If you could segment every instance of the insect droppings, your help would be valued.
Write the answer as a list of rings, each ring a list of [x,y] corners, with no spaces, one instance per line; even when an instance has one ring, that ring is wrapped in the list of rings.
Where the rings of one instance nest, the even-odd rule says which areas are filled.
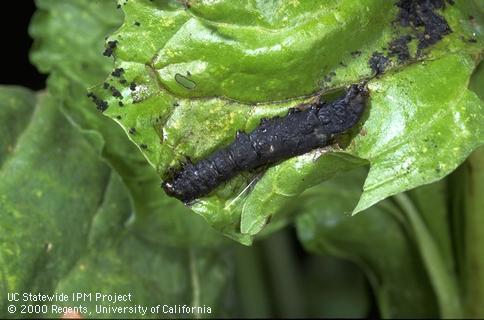
[[[118,41],[117,40],[107,41],[107,46],[104,52],[103,53],[104,56],[110,57],[113,53],[117,46]]]
[[[122,68],[116,68],[111,74],[112,76],[117,77],[121,77],[125,70]]]
[[[103,112],[108,108],[108,104],[107,101],[103,100],[90,91],[87,95],[96,105],[96,108],[102,112]]]

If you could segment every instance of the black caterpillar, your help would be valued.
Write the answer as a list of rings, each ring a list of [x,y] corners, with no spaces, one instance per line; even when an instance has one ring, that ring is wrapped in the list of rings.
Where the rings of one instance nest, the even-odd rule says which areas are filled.
[[[235,141],[225,148],[215,152],[205,159],[195,164],[188,164],[182,169],[174,174],[172,178],[162,184],[166,193],[187,203],[202,196],[206,195],[223,182],[230,179],[240,172],[275,163],[288,158],[306,153],[314,149],[329,145],[336,134],[342,133],[353,127],[359,120],[364,110],[368,94],[367,90],[364,85],[352,85],[341,97],[330,103],[314,103],[304,110],[291,109],[287,116],[261,120],[261,124],[250,133],[238,132]]]

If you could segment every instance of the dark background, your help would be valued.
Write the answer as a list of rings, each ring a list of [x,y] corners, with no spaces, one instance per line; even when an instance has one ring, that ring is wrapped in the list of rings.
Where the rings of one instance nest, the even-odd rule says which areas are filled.
[[[45,85],[46,76],[39,73],[34,66],[30,63],[28,55],[33,42],[28,33],[28,28],[29,22],[35,10],[35,4],[33,0],[18,0],[14,1],[4,1],[0,10],[0,22],[1,38],[0,55],[2,66],[0,73],[0,84],[17,85],[24,86],[36,90],[44,89]]]

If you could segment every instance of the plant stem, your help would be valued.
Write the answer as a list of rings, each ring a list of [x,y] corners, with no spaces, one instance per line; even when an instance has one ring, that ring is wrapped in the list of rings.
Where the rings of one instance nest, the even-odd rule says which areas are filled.
[[[266,257],[272,283],[273,292],[276,303],[279,316],[290,318],[296,318],[304,315],[304,308],[303,291],[300,284],[298,262],[287,228],[269,236],[263,243],[264,252]]]
[[[462,309],[456,277],[453,271],[448,269],[444,260],[440,253],[436,244],[420,215],[410,199],[404,192],[394,197],[397,202],[406,214],[416,237],[416,242],[419,249],[425,265],[429,273],[430,280],[435,290],[441,312],[442,318],[462,318]]]
[[[267,277],[264,274],[262,258],[257,246],[245,247],[241,245],[237,245],[236,250],[236,273],[237,287],[239,295],[237,299],[239,317],[252,318],[269,318],[274,316],[271,303]]]
[[[456,212],[461,219],[464,219],[464,231],[463,256],[462,266],[465,304],[465,316],[471,318],[480,317],[484,317],[484,148],[480,147],[469,158],[461,173],[464,177],[462,187],[464,194],[464,200],[462,204],[461,212]]]
[[[192,307],[198,307],[201,305],[200,302],[200,287],[199,274],[197,266],[196,256],[194,250],[190,248],[189,253],[189,258],[190,270],[192,289],[193,293],[192,302]],[[196,319],[200,319],[200,315],[197,311],[194,316]]]

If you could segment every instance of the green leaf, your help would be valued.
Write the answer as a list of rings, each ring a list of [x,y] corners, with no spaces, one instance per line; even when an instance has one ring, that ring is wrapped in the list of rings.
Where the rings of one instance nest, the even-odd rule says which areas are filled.
[[[33,93],[20,87],[10,87],[7,93],[2,92],[1,100],[2,106],[0,113],[1,119],[5,121],[8,119],[10,125],[0,127],[0,133],[2,137],[0,141],[0,165],[2,165],[13,151],[15,145],[18,137],[28,124],[34,110],[31,106],[35,104],[36,98]]]
[[[297,219],[298,236],[306,249],[315,254],[329,254],[355,262],[365,273],[373,288],[382,318],[411,317],[437,317],[439,313],[436,301],[426,268],[421,259],[412,235],[412,231],[403,212],[390,200],[386,200],[366,210],[363,214],[351,216],[351,212],[362,191],[359,187],[365,175],[364,171],[360,170],[330,180],[308,190],[301,197],[302,207],[298,210],[301,214]]]
[[[283,114],[293,104],[307,99],[302,98],[288,102],[253,106],[220,98],[187,100],[169,94],[163,88],[181,87],[176,80],[187,78],[197,84],[191,96],[207,96],[220,95],[224,83],[230,83],[231,98],[239,98],[243,102],[242,95],[259,93],[255,101],[292,98],[314,92],[317,80],[308,78],[303,74],[299,74],[295,82],[314,83],[293,93],[293,85],[281,80],[288,77],[273,77],[278,82],[267,86],[268,68],[279,69],[276,65],[267,62],[275,59],[270,50],[255,50],[261,54],[247,55],[248,66],[240,65],[248,71],[236,71],[226,67],[245,53],[246,49],[237,47],[230,37],[235,34],[241,35],[238,42],[257,49],[257,45],[250,43],[261,30],[268,37],[275,36],[269,29],[250,26],[252,17],[268,9],[253,3],[247,8],[236,5],[199,3],[192,10],[209,13],[215,10],[220,17],[220,10],[229,10],[237,17],[239,11],[246,12],[248,21],[243,25],[228,24],[229,32],[213,21],[193,17],[177,2],[164,3],[141,1],[134,1],[122,5],[126,14],[125,23],[108,41],[118,41],[116,52],[116,67],[125,69],[121,79],[113,76],[106,82],[124,94],[131,92],[128,84],[134,83],[136,87],[131,97],[127,96],[122,100],[126,108],[117,106],[118,101],[112,97],[114,107],[107,110],[108,114],[122,123],[126,131],[134,127],[137,133],[130,137],[139,145],[148,145],[145,154],[151,163],[163,176],[171,166],[178,166],[180,161],[187,157],[198,159],[232,140],[238,129],[250,130],[256,126],[261,118]],[[251,243],[250,227],[254,208],[247,206],[248,219],[244,218],[242,205],[247,202],[258,206],[258,198],[246,202],[249,192],[243,192],[253,178],[254,174],[246,174],[230,182],[223,190],[192,208],[206,218],[218,229],[244,243]],[[171,63],[166,68],[162,66],[165,62],[152,60],[159,57],[164,59],[175,51],[170,45],[179,46],[176,40],[191,32],[196,32],[198,36],[190,38],[195,42],[193,48],[202,47],[214,52],[224,49],[230,50],[231,58],[207,53],[202,56],[211,61],[195,61],[184,63]],[[288,5],[278,3],[272,8],[293,14],[301,30],[315,25],[324,29],[317,21],[322,17],[334,25],[337,18],[325,7],[318,8],[306,23],[303,18],[314,5],[306,4],[304,9],[295,3]],[[314,55],[308,50],[301,52],[297,44],[287,45],[291,50],[290,57],[298,57],[293,66],[299,65],[319,80],[340,66],[341,58],[338,52],[331,53],[332,65],[325,70],[315,70],[312,65],[299,63],[308,60],[309,56],[318,61],[331,52],[329,47],[322,48],[324,54]],[[291,22],[281,13],[273,27],[280,35],[270,41],[276,43],[285,38],[289,44],[294,40]],[[338,36],[337,30],[329,30],[322,35],[309,35],[305,47],[316,46],[328,37],[335,38],[351,51],[359,46]],[[363,69],[369,74],[366,60],[376,45],[370,30],[364,29],[365,38],[371,45],[356,63],[348,52],[348,64],[353,60],[356,69]],[[374,17],[380,20],[381,12],[375,8],[380,4],[373,2],[369,13],[360,18],[365,21]],[[200,50],[192,51],[192,44],[187,44],[183,48],[193,53],[177,51],[178,57],[190,58]],[[347,16],[360,9],[363,5],[356,5],[346,1]],[[221,71],[198,72],[198,63],[207,65],[208,69]],[[259,70],[250,82],[245,77],[249,70]],[[289,59],[283,51],[277,51],[278,60]],[[201,44],[199,39],[214,38],[208,44]],[[171,69],[179,67],[185,71],[175,72]],[[271,97],[271,93],[278,92],[277,97]],[[164,24],[157,24],[161,16]],[[126,86],[120,85],[120,81],[126,81]],[[107,94],[113,94],[110,86]],[[140,36],[144,38],[143,42],[138,41]],[[227,31],[231,35],[221,35]],[[196,79],[197,75],[205,79]],[[253,90],[248,90],[249,83]],[[353,24],[362,22],[355,20]]]
[[[394,259],[405,264],[406,257],[397,256],[397,243],[404,241],[425,269],[425,274],[432,287],[442,317],[462,317],[464,299],[461,295],[459,277],[462,259],[455,259],[452,244],[455,239],[453,231],[457,233],[459,225],[448,225],[451,218],[448,208],[452,204],[445,195],[448,187],[444,181],[417,188],[405,193],[401,193],[366,210],[364,215],[348,216],[348,210],[361,192],[357,185],[362,175],[357,173],[329,181],[302,194],[304,202],[301,212],[305,214],[298,219],[298,231],[303,242],[310,250],[320,253],[329,253],[358,262],[367,273],[380,279],[384,277],[392,277],[392,273],[396,274],[401,270],[407,270],[407,266],[392,266],[385,268],[378,267],[387,259]],[[404,236],[399,240],[383,234],[387,232],[394,234],[400,233]],[[409,292],[423,290],[408,285],[402,284]],[[401,227],[400,231],[395,230],[391,225],[395,223]],[[412,284],[415,279],[405,278],[401,280]],[[380,308],[388,307],[385,301],[380,301]],[[453,213],[456,218],[462,216],[462,211]],[[377,293],[382,289],[373,283]],[[380,225],[381,230],[376,230],[376,225]],[[392,279],[392,284],[400,279]],[[408,308],[415,308],[412,303]],[[373,224],[370,228],[366,223]],[[375,259],[382,260],[375,263]],[[416,275],[412,272],[409,276]]]
[[[178,97],[225,97],[241,102],[255,102],[281,100],[315,93],[318,83],[330,82],[333,87],[360,72],[371,74],[366,62],[370,53],[380,47],[391,34],[389,26],[396,9],[391,2],[375,0],[362,3],[351,1],[330,1],[323,4],[307,1],[287,1],[234,3],[230,1],[197,1],[186,7],[180,1],[150,1],[139,0],[122,3],[126,16],[124,24],[110,39],[119,41],[115,52],[118,67],[125,67],[127,80],[143,83],[143,90],[133,97],[135,101],[159,94],[162,88]],[[353,59],[351,52],[357,50],[365,51],[358,59]],[[337,72],[331,81],[323,79],[332,72]],[[350,68],[343,67],[340,63],[350,63]],[[144,82],[156,81],[150,85]]]
[[[2,159],[0,171],[0,291],[4,297],[9,292],[26,292],[50,294],[57,291],[66,293],[83,290],[87,293],[101,292],[110,293],[129,291],[133,296],[133,304],[145,305],[157,304],[163,301],[190,306],[211,306],[213,315],[224,315],[226,280],[231,274],[228,252],[223,248],[203,248],[204,243],[186,248],[181,244],[177,247],[168,242],[163,245],[145,240],[143,233],[134,226],[133,208],[128,191],[118,174],[100,157],[99,153],[76,127],[72,125],[60,110],[58,100],[47,94],[35,94],[27,90],[13,87],[0,87],[0,124],[5,132],[10,132],[1,143]],[[93,304],[83,304],[93,308],[83,316],[98,318],[103,315],[95,314]],[[7,300],[0,302],[0,315],[7,316]],[[56,313],[49,307],[49,317],[59,317]],[[160,314],[155,317],[174,317],[169,314]],[[64,306],[77,306],[71,301]],[[176,234],[179,230],[168,230]],[[167,238],[177,238],[172,235]]]
[[[103,198],[104,189],[109,179],[109,168],[99,160],[97,154],[78,132],[68,125],[65,118],[56,110],[55,103],[47,97],[36,97],[34,93],[18,88],[0,87],[1,111],[0,124],[6,129],[15,127],[18,123],[24,123],[22,130],[18,130],[13,138],[5,159],[0,168],[0,242],[1,290],[4,297],[7,292],[34,291],[51,292],[58,281],[67,274],[81,252],[85,249],[91,220]],[[6,315],[6,300],[1,300],[0,313]],[[12,118],[23,118],[23,121],[11,121]]]
[[[191,318],[221,316],[226,316],[226,293],[233,266],[230,262],[230,252],[226,250],[217,250],[201,249],[194,246],[189,249],[180,250],[179,248],[147,242],[138,231],[130,232],[126,227],[132,214],[129,199],[126,195],[126,189],[118,177],[114,176],[107,188],[103,202],[93,220],[88,245],[88,250],[80,256],[68,275],[59,282],[56,288],[57,293],[75,294],[79,292],[111,294],[115,293],[132,295],[131,300],[114,304],[108,301],[92,300],[82,304],[90,311],[89,315],[94,318],[137,318],[141,316],[149,318],[172,318],[181,312],[169,313],[166,307],[164,312],[160,307],[158,314],[151,312],[151,308],[160,305],[174,306],[181,305],[192,307],[210,308],[210,313],[187,312],[184,316]],[[108,314],[99,307],[131,307],[140,305],[147,309],[139,311],[133,310],[116,314]],[[62,306],[71,307],[80,304],[70,301],[59,304]]]
[[[484,296],[484,257],[481,253],[484,249],[484,233],[482,228],[484,221],[484,200],[482,195],[484,188],[484,147],[479,147],[468,159],[450,178],[449,187],[452,204],[453,226],[454,226],[456,255],[459,263],[465,311],[465,317],[484,317],[484,307],[481,302]],[[471,79],[470,87],[484,100],[484,63],[481,63]],[[479,11],[484,15],[484,10]]]
[[[484,309],[480,302],[484,296],[483,286],[484,282],[484,261],[482,253],[484,246],[484,235],[482,226],[484,221],[483,208],[484,202],[481,195],[484,188],[484,170],[483,166],[484,156],[484,148],[480,147],[471,154],[467,161],[458,168],[449,178],[448,186],[454,238],[456,258],[458,262],[459,279],[462,289],[462,297],[464,304],[465,317],[472,318],[483,317]],[[470,87],[475,88],[478,93],[484,93],[482,83],[484,72],[482,63],[473,77]]]
[[[484,120],[484,103],[471,91],[467,89],[469,79],[475,64],[469,57],[449,55],[443,58],[414,65],[395,75],[369,85],[373,93],[371,115],[363,127],[367,134],[364,138],[358,136],[354,142],[357,147],[357,153],[362,157],[370,160],[371,168],[364,187],[364,192],[355,210],[360,211],[386,197],[411,188],[438,180],[454,170],[468,155],[471,151],[484,142],[484,132],[481,125]]]
[[[367,61],[375,51],[384,52],[392,38],[415,32],[392,23],[398,11],[393,2],[377,0],[363,2],[347,1],[332,1],[322,4],[311,1],[248,2],[244,5],[226,1],[198,1],[185,6],[183,2],[135,0],[121,3],[125,16],[124,23],[107,41],[115,42],[115,70],[105,83],[95,88],[94,93],[110,107],[104,112],[121,125],[127,133],[136,129],[136,134],[128,134],[163,179],[169,177],[171,169],[179,169],[186,159],[196,161],[232,142],[237,130],[251,131],[262,118],[285,114],[290,106],[315,99],[309,95],[319,92],[329,93],[372,75]],[[471,6],[446,6],[443,12],[453,32],[420,56],[415,58],[416,42],[411,42],[410,51],[413,56],[408,65],[399,65],[395,57],[391,59],[388,73],[369,82],[371,100],[359,136],[354,134],[350,144],[330,147],[287,160],[266,170],[241,174],[196,202],[191,208],[206,218],[212,226],[240,242],[249,244],[273,216],[286,210],[292,199],[308,188],[334,175],[369,162],[371,166],[362,197],[354,212],[360,211],[389,196],[440,179],[457,167],[475,147],[483,143],[482,122],[482,101],[472,92],[467,90],[468,81],[478,61],[482,46],[479,17],[472,21],[468,18]],[[466,41],[477,32],[476,44]]]
[[[199,218],[193,215],[178,202],[160,194],[159,179],[138,150],[122,132],[121,128],[98,113],[86,97],[86,86],[102,80],[103,74],[113,66],[111,60],[101,56],[103,39],[107,33],[120,23],[120,16],[113,1],[96,2],[79,0],[75,1],[38,1],[39,8],[30,26],[30,33],[36,39],[31,55],[32,60],[43,72],[49,72],[48,89],[61,106],[67,121],[81,132],[109,164],[115,171],[111,170],[109,183],[95,216],[93,220],[85,251],[77,252],[77,258],[69,274],[58,282],[55,291],[60,292],[86,290],[86,292],[100,291],[108,293],[130,290],[134,296],[134,302],[142,305],[157,304],[163,301],[175,304],[198,305],[206,304],[212,307],[212,314],[223,315],[224,306],[219,302],[225,300],[222,293],[226,287],[225,282],[232,269],[226,261],[226,249],[220,246],[221,238]],[[104,144],[106,138],[112,144]],[[176,286],[166,285],[178,282]],[[78,26],[83,26],[82,33]]]
[[[49,72],[48,89],[61,104],[64,112],[70,121],[82,130],[96,148],[102,151],[102,155],[121,176],[130,192],[129,196],[134,205],[136,218],[132,227],[139,229],[142,236],[150,242],[180,246],[198,245],[217,245],[221,240],[217,233],[207,227],[201,218],[193,215],[179,202],[164,195],[160,187],[160,178],[149,165],[139,150],[125,135],[119,126],[100,114],[86,96],[88,86],[101,81],[112,66],[112,60],[102,56],[103,42],[107,34],[121,23],[121,11],[116,9],[115,1],[90,1],[86,0],[66,1],[41,0],[37,2],[38,9],[30,25],[30,33],[35,41],[30,56],[33,63],[43,72]]]
[[[430,280],[434,288],[438,300],[442,318],[457,318],[462,317],[462,303],[456,276],[452,267],[446,264],[438,245],[433,238],[421,216],[422,215],[418,210],[415,205],[406,194],[402,193],[394,196],[395,200],[405,214],[413,233],[424,264],[427,268]],[[443,232],[451,231],[448,229]]]
[[[116,3],[110,0],[96,1],[77,0],[73,1],[36,0],[37,9],[30,23],[29,34],[34,40],[34,44],[30,54],[30,58],[33,64],[43,73],[50,73],[49,85],[57,93],[71,81],[79,84],[92,83],[102,80],[112,67],[112,63],[102,55],[103,49],[103,40],[105,36],[119,26],[122,21],[122,13],[115,9]]]

